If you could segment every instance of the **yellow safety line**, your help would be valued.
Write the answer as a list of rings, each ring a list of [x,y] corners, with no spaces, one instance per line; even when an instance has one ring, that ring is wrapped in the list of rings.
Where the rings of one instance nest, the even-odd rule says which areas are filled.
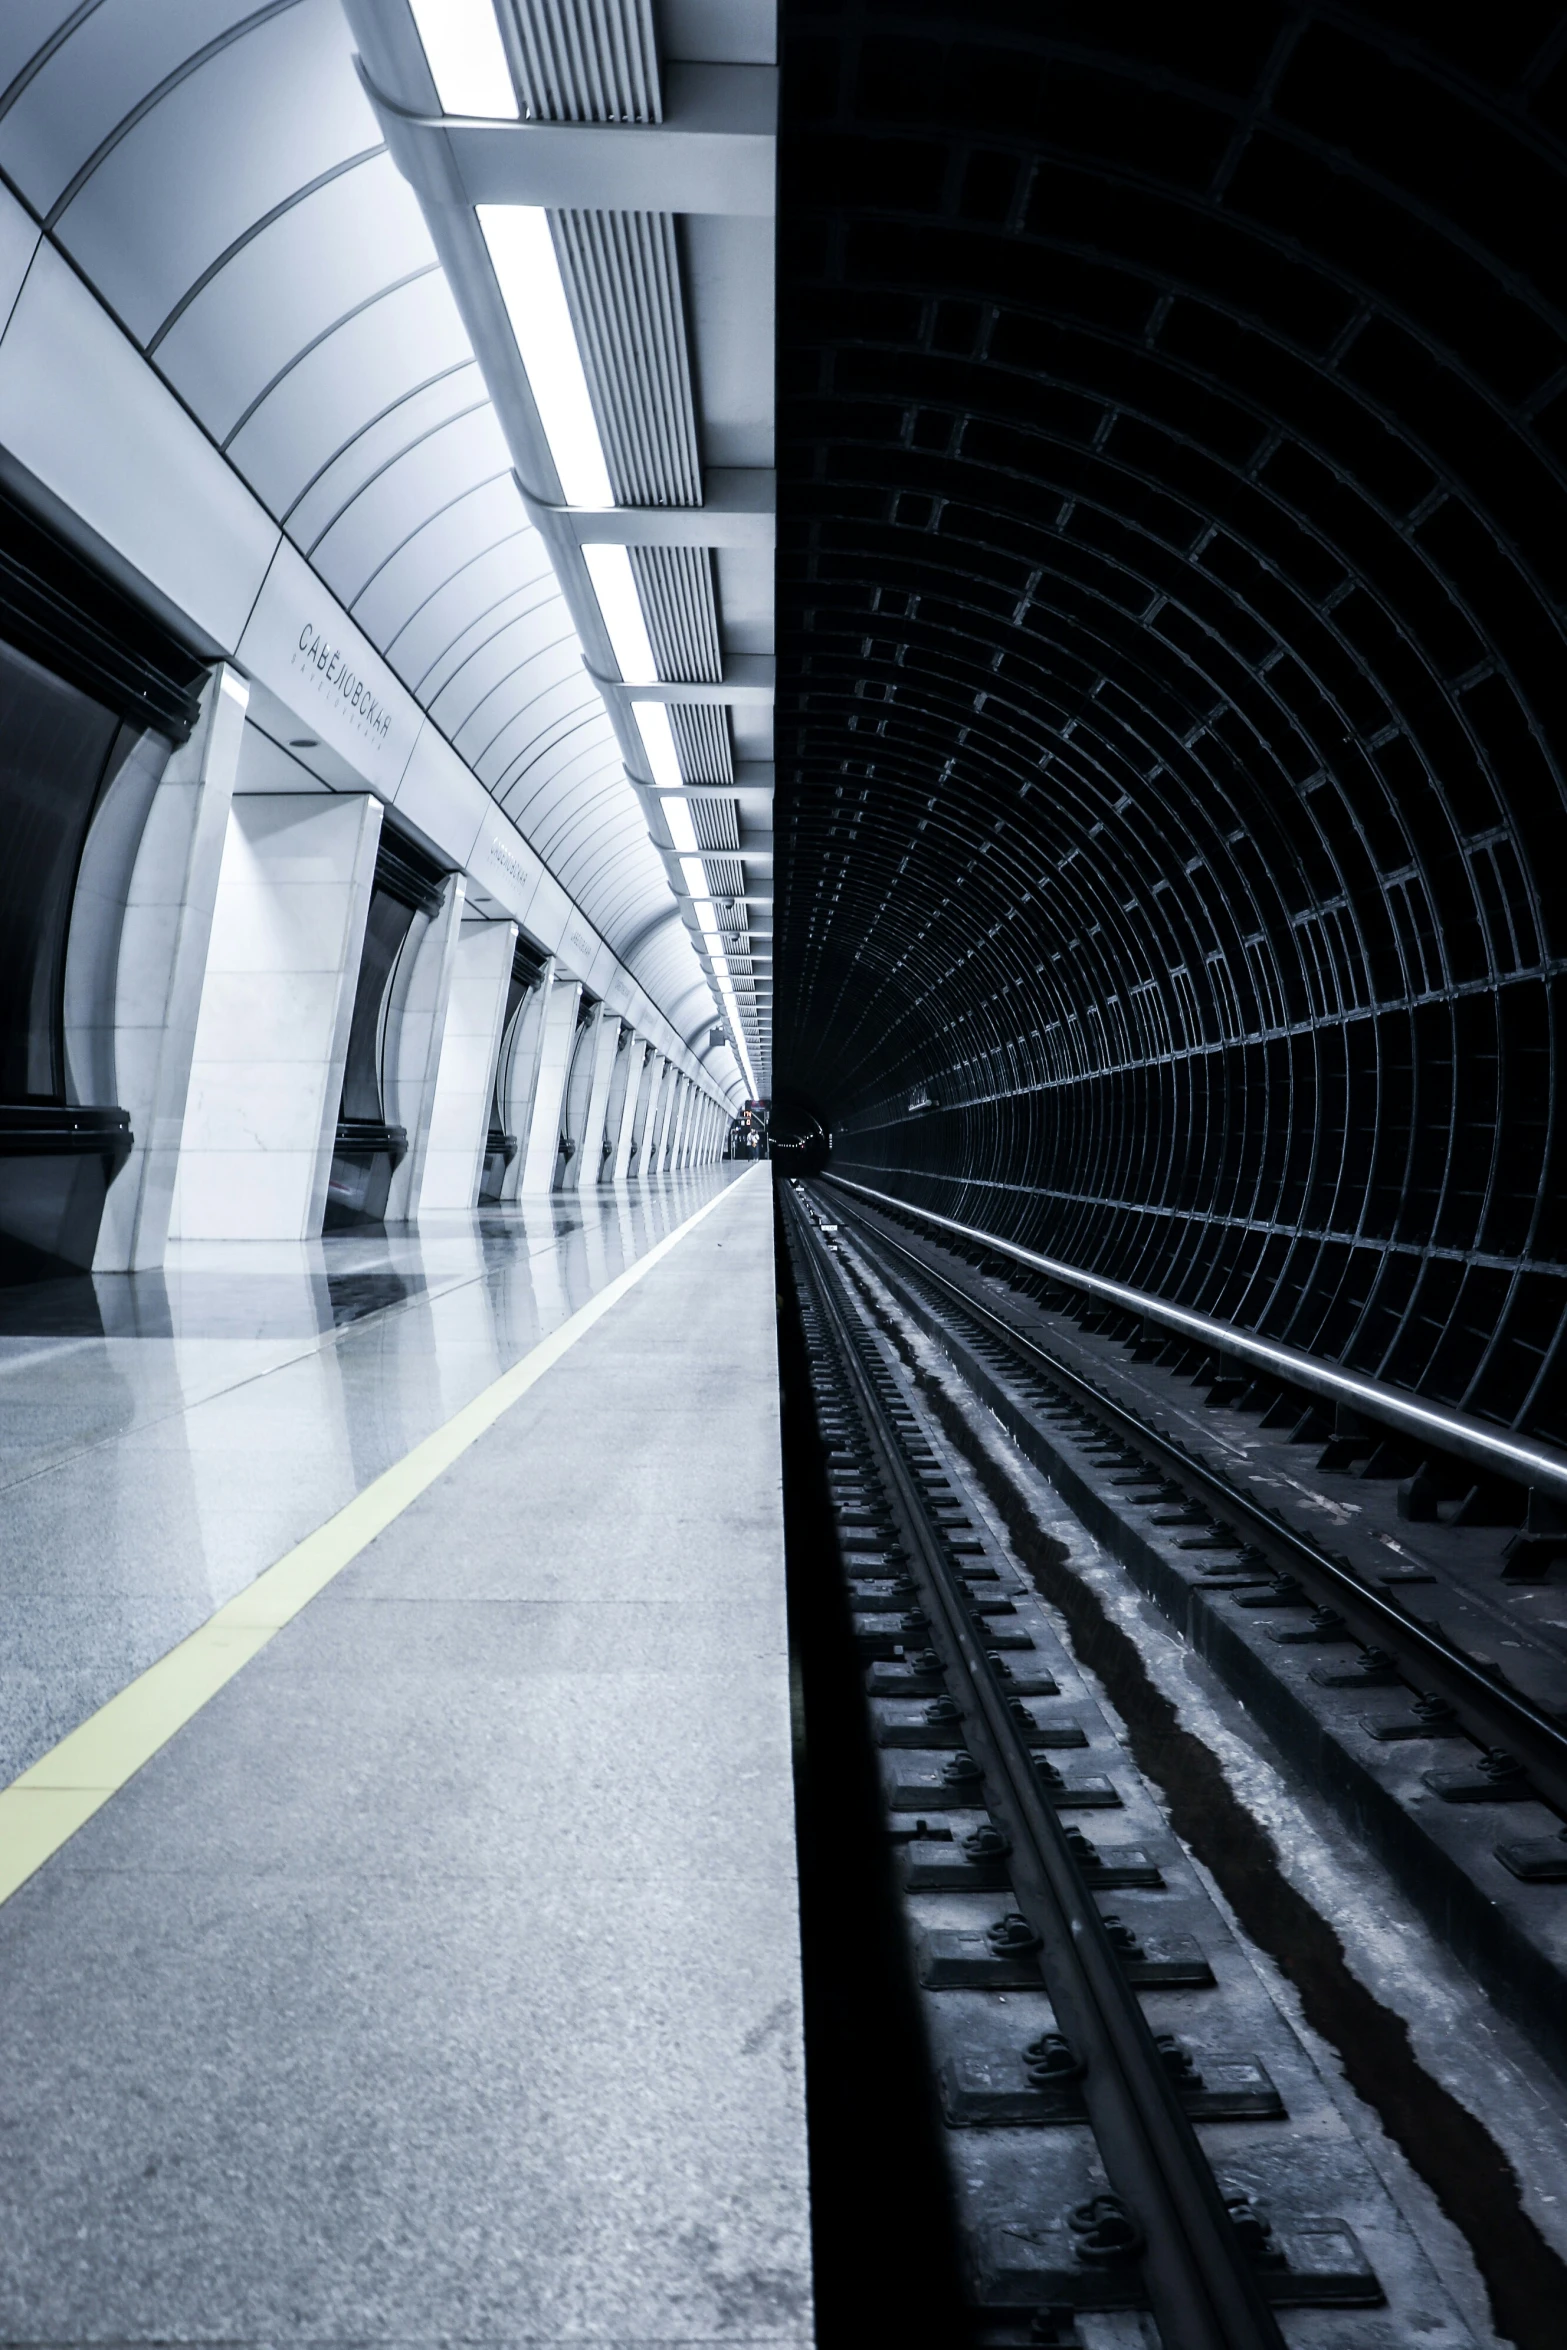
[[[8,1898],[345,1567],[467,1450],[695,1227],[739,1187],[731,1183],[573,1314],[518,1362],[188,1636],[0,1792],[0,1903]]]

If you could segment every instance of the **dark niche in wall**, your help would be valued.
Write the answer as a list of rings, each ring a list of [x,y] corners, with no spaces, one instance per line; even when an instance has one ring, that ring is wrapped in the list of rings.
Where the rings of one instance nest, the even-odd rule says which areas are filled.
[[[66,1051],[65,978],[75,895],[87,834],[108,790],[140,745],[163,756],[188,737],[195,723],[205,662],[6,492],[0,490],[0,1287],[91,1266],[107,1191],[133,1147],[129,1116],[119,1104],[72,1101]]]
[[[393,1178],[409,1149],[409,1133],[386,1119],[386,1049],[388,1017],[399,972],[417,950],[419,936],[441,906],[447,873],[416,844],[387,827],[381,834],[346,1055],[342,1096],[324,1214],[324,1230],[379,1224],[385,1217]]]
[[[513,1163],[519,1149],[519,1136],[506,1130],[506,1111],[512,1065],[520,1043],[522,1009],[531,993],[541,983],[548,959],[521,936],[515,945],[502,1028],[502,1039],[493,1087],[484,1161],[479,1190],[479,1204],[492,1204],[502,1199],[507,1171]]]

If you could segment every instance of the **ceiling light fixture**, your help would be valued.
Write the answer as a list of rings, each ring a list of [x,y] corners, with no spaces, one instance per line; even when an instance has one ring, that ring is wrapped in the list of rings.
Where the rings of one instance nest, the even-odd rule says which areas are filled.
[[[657,683],[656,665],[626,546],[590,543],[581,550],[623,682],[634,686]]]
[[[593,411],[547,215],[540,207],[480,204],[476,212],[567,505],[602,509],[614,503],[596,418]]]
[[[492,0],[411,0],[413,16],[445,116],[517,119],[519,107]]]
[[[662,789],[674,790],[685,781],[680,767],[667,706],[653,702],[633,702],[633,714],[646,756],[653,782]],[[686,846],[685,842],[677,841],[677,846]]]
[[[679,852],[696,852],[698,845],[690,805],[683,797],[671,796],[662,799],[660,803],[673,845]],[[637,705],[639,720],[641,710],[662,707],[658,705]]]

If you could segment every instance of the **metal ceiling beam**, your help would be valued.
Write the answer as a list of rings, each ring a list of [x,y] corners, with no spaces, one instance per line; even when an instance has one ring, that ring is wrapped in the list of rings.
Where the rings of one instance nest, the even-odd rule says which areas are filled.
[[[659,124],[567,124],[441,117],[405,111],[377,89],[361,61],[361,77],[394,160],[422,197],[447,205],[524,204],[559,210],[649,211],[771,217],[776,213],[777,70],[771,67],[702,63],[672,63],[665,71],[665,119]]]
[[[776,666],[774,656],[727,655],[724,675],[719,683],[685,682],[628,685],[616,677],[605,676],[589,666],[588,673],[606,698],[616,697],[623,707],[637,701],[690,704],[769,705],[774,701]]]
[[[695,507],[622,507],[591,509],[546,505],[524,491],[531,519],[541,528],[559,526],[580,544],[604,544],[727,547],[772,549],[776,544],[776,473],[766,468],[711,468],[704,475],[702,505]]]

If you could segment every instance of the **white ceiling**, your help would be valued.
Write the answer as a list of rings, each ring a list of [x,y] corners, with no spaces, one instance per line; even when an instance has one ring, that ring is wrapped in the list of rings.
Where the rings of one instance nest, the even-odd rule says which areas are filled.
[[[351,36],[336,0],[6,0],[0,11],[0,167],[77,268],[161,372],[655,1001],[690,1028],[701,1023],[708,989],[548,562],[511,479],[511,459],[412,193],[390,162],[355,74]]]

